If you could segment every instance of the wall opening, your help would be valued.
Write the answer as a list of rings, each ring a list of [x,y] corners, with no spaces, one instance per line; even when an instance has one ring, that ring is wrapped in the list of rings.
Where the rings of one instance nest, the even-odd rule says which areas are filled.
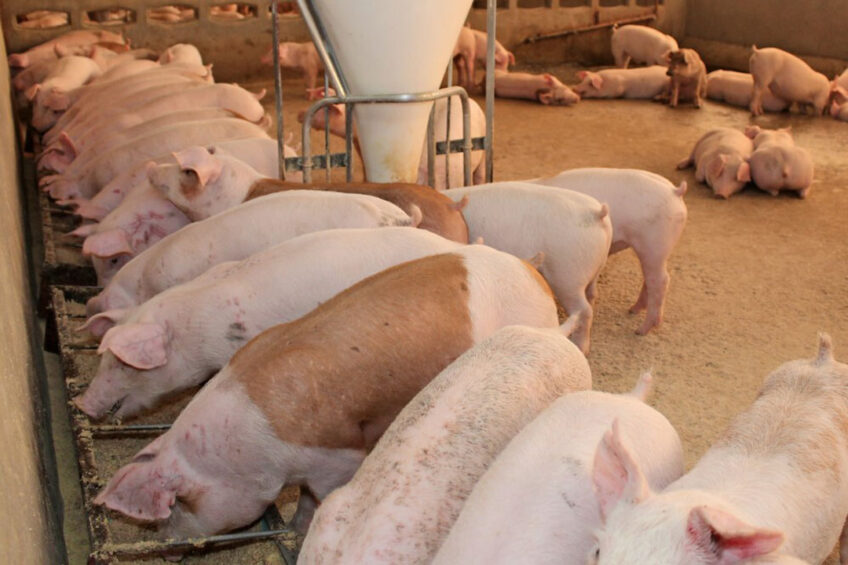
[[[197,10],[193,7],[186,5],[167,5],[148,9],[146,15],[148,22],[168,24],[177,24],[197,20]]]
[[[36,10],[21,14],[15,16],[15,26],[22,29],[50,29],[64,26],[69,24],[70,20],[69,14],[63,11],[47,10]]]

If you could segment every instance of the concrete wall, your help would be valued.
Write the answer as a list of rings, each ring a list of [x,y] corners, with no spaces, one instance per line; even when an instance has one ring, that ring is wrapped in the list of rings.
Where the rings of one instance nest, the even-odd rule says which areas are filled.
[[[52,445],[45,431],[48,417],[42,403],[43,372],[41,368],[29,274],[19,177],[19,165],[10,97],[9,69],[6,63],[5,43],[0,41],[0,143],[4,151],[0,154],[0,281],[0,447],[0,563],[54,564],[64,562],[64,549],[57,531],[57,513],[50,492],[55,474],[52,464]]]

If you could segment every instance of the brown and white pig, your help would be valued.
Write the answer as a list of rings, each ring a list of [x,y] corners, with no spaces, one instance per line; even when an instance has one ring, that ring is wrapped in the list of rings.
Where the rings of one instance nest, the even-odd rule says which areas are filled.
[[[660,490],[681,476],[684,470],[682,445],[675,429],[663,415],[645,403],[652,377],[647,373],[642,375],[634,391],[623,395],[594,391],[575,392],[561,397],[534,419],[513,438],[478,481],[433,563],[443,565],[458,563],[468,564],[529,563],[537,564],[583,564],[593,547],[595,530],[603,526],[592,480],[593,463],[609,442],[626,445],[634,460],[643,468],[646,482],[653,489]],[[514,528],[516,523],[527,527]]]
[[[44,81],[36,84],[27,89],[26,95],[32,103],[32,114],[31,125],[38,131],[43,131],[50,127],[70,105],[70,99],[65,95],[70,91],[82,86],[101,74],[102,70],[98,64],[87,57],[69,56],[61,58],[48,74]]]
[[[811,189],[814,173],[813,161],[808,151],[795,145],[790,129],[767,130],[756,126],[749,126],[744,133],[753,140],[754,150],[749,160],[752,180],[757,187],[775,196],[782,190],[796,190],[801,198],[805,198]]]
[[[387,226],[417,226],[421,219],[420,210],[413,218],[391,203],[371,196],[311,191],[288,191],[255,199],[203,221],[190,224],[163,239],[128,262],[105,288],[87,303],[87,314],[92,315],[103,311],[133,308],[166,289],[190,281],[218,263],[243,259],[257,252],[302,234],[337,228],[373,228]],[[116,320],[124,314],[117,311]]]
[[[456,359],[408,403],[390,426],[349,483],[333,492],[318,508],[297,560],[304,565],[330,563],[430,563],[453,525],[474,485],[509,441],[560,395],[591,388],[591,373],[585,357],[558,329],[511,326],[503,328]],[[452,563],[469,563],[465,559]]]
[[[698,54],[695,50],[686,48],[670,53],[667,61],[668,65],[667,75],[672,78],[666,92],[658,96],[658,100],[668,101],[669,106],[676,107],[680,100],[691,100],[696,108],[700,108],[702,98],[706,96],[706,67]]]
[[[638,299],[629,310],[632,314],[646,309],[646,318],[637,330],[637,334],[644,335],[662,323],[664,303],[670,278],[667,268],[668,260],[681,235],[687,219],[688,212],[683,197],[687,189],[685,180],[676,187],[664,177],[644,170],[605,168],[580,168],[562,172],[552,177],[530,180],[536,184],[557,187],[586,194],[608,205],[612,230],[611,254],[632,247],[638,258],[644,276]]]
[[[652,99],[668,89],[671,80],[667,74],[667,67],[659,65],[652,65],[645,67],[626,69],[604,69],[596,72],[586,71],[578,71],[578,77],[582,82],[571,88],[582,98],[616,98],[639,99]]]
[[[752,46],[752,54],[749,59],[749,69],[754,81],[752,100],[749,107],[753,115],[757,116],[763,113],[763,96],[768,89],[776,96],[791,103],[795,102],[800,105],[813,107],[815,115],[823,115],[829,98],[831,85],[826,76],[813,70],[809,65],[797,56],[777,48],[759,48]]]
[[[630,63],[645,63],[649,65],[666,65],[668,54],[678,50],[678,44],[674,38],[656,29],[640,25],[627,25],[620,27],[614,25],[611,38],[611,49],[617,67],[627,68]]]
[[[557,316],[553,298],[543,278],[525,261],[482,245],[470,245],[456,251],[404,263],[361,281],[297,320],[268,329],[246,344],[185,408],[169,430],[140,452],[133,461],[117,472],[95,501],[139,521],[154,522],[170,536],[207,535],[240,527],[257,519],[287,483],[305,485],[319,501],[351,478],[365,456],[406,403],[457,357],[505,325],[557,326]]]
[[[503,98],[513,98],[534,100],[546,105],[571,105],[579,102],[580,96],[554,76],[549,73],[535,74],[520,72],[510,72],[497,70],[495,74],[494,87],[496,96]]]
[[[614,446],[595,462],[594,477],[605,528],[599,534],[594,563],[624,565],[634,564],[679,565],[746,563],[753,559],[783,555],[821,564],[841,537],[848,512],[848,481],[843,480],[848,470],[848,365],[834,361],[829,335],[820,334],[817,358],[787,362],[768,375],[755,403],[735,419],[718,443],[709,449],[691,471],[657,494],[646,482],[643,469],[626,446]],[[848,553],[843,543],[840,560],[845,563]]]
[[[317,76],[324,71],[324,65],[312,41],[302,43],[286,42],[278,44],[279,62],[281,67],[300,70],[304,79],[307,100],[312,100],[318,98],[320,89],[316,88]],[[261,62],[267,65],[273,65],[273,47],[261,58]]]
[[[586,354],[589,350],[596,280],[610,250],[612,232],[608,206],[587,195],[532,183],[511,181],[481,185],[450,190],[445,193],[455,201],[468,200],[463,212],[469,231],[469,240],[474,241],[481,236],[486,244],[521,257],[533,257],[541,252],[543,256],[538,270],[546,277],[558,300],[569,315],[568,324],[575,327],[570,339]]]
[[[101,42],[108,42],[126,44],[126,41],[122,35],[104,30],[73,30],[37,45],[24,52],[8,55],[9,66],[15,68],[25,68],[45,60],[57,59],[55,47],[60,44],[67,47],[79,45],[86,45]]]
[[[695,177],[698,182],[705,182],[713,189],[715,197],[727,198],[742,190],[751,179],[751,171],[748,162],[753,151],[753,144],[750,138],[734,128],[716,128],[703,135],[696,143],[689,157],[677,164],[677,170],[695,166]]]
[[[77,406],[93,418],[101,418],[117,404],[115,418],[122,419],[154,406],[162,399],[178,391],[201,384],[222,368],[236,351],[256,335],[272,326],[299,318],[343,290],[363,279],[395,265],[426,256],[453,251],[462,245],[411,227],[326,230],[299,236],[251,255],[243,261],[222,263],[189,282],[168,289],[128,312],[114,325],[114,311],[93,316],[85,326],[103,337],[98,351],[102,356],[97,373],[85,393],[74,400]]]
[[[754,79],[752,74],[727,70],[716,70],[707,74],[707,98],[728,103],[735,106],[749,108],[752,99],[754,87]],[[789,107],[790,103],[775,96],[767,87],[763,94],[762,101],[763,110],[767,112],[780,112],[785,110]]]

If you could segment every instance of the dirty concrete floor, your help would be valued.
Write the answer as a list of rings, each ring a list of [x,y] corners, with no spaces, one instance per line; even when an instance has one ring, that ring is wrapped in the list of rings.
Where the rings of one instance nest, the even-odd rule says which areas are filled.
[[[690,186],[685,198],[689,211],[688,224],[670,262],[671,283],[666,302],[664,325],[645,337],[634,334],[641,318],[626,312],[637,297],[641,282],[638,262],[631,250],[610,257],[600,279],[590,363],[596,389],[619,392],[631,389],[639,373],[652,367],[657,385],[651,403],[668,417],[682,435],[688,468],[715,442],[734,416],[751,404],[765,376],[783,362],[815,355],[819,330],[831,333],[837,358],[848,363],[848,159],[848,124],[828,118],[785,113],[754,118],[744,109],[707,101],[700,110],[688,105],[675,109],[649,101],[585,100],[573,107],[547,107],[526,101],[497,99],[495,110],[494,161],[495,181],[538,177],[577,167],[617,167],[645,169],[663,175],[676,184],[684,179]],[[713,198],[710,188],[695,182],[693,169],[678,171],[674,165],[687,156],[698,138],[711,128],[726,126],[742,129],[749,123],[771,128],[791,126],[797,144],[811,151],[816,168],[814,186],[806,201],[789,192],[774,197],[750,187],[726,201]],[[292,95],[285,113],[289,131],[296,115],[308,103]],[[547,68],[570,85],[576,82],[574,67]],[[301,83],[292,79],[285,86],[300,93]]]

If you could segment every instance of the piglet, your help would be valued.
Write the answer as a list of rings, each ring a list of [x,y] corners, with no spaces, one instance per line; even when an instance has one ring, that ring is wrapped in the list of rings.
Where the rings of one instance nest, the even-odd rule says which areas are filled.
[[[546,105],[571,105],[576,103],[580,100],[580,96],[554,76],[548,73],[540,74],[518,73],[496,70],[495,75],[495,95],[504,98],[514,98],[534,100]]]
[[[669,106],[676,107],[680,100],[691,100],[696,108],[701,108],[701,98],[706,97],[706,68],[696,50],[684,48],[670,53],[667,62],[668,66],[667,75],[671,77],[671,81],[666,92],[655,98],[668,102]]]
[[[456,84],[465,88],[466,90],[471,91],[475,88],[475,68],[477,57],[477,39],[471,27],[463,26],[460,30],[452,55],[452,59],[457,69]]]
[[[831,116],[839,120],[844,121],[848,121],[848,103],[844,103],[840,104],[834,100],[831,104],[830,111]]]
[[[583,71],[577,73],[582,82],[572,87],[574,91],[582,98],[617,98],[640,99],[652,99],[662,93],[669,87],[670,79],[667,75],[667,67],[659,65],[653,65],[647,67],[628,69],[605,69],[597,72]]]
[[[754,79],[751,74],[727,70],[716,70],[707,74],[707,91],[706,96],[710,99],[725,102],[732,105],[748,108],[752,99],[754,87]],[[777,97],[767,88],[763,93],[762,102],[763,110],[769,112],[780,112],[786,110],[790,104],[786,101]]]
[[[165,238],[129,261],[106,287],[86,304],[88,316],[114,309],[114,316],[123,316],[121,310],[134,307],[168,288],[190,281],[218,263],[243,259],[254,253],[302,234],[336,228],[399,226],[416,226],[421,220],[420,210],[415,210],[415,217],[411,217],[391,203],[371,196],[309,191],[289,191],[255,199],[203,221],[191,224]]]
[[[553,328],[558,324],[555,304],[545,281],[526,261],[481,245],[470,245],[456,251],[407,262],[361,281],[297,320],[268,329],[246,344],[185,408],[170,429],[116,473],[94,501],[134,519],[157,524],[167,536],[202,536],[241,527],[257,519],[287,483],[305,485],[319,501],[348,481],[396,415],[425,386],[458,356],[502,327],[515,324]]]
[[[318,98],[320,89],[316,89],[316,83],[319,73],[324,72],[324,65],[312,42],[297,43],[291,42],[279,43],[278,49],[279,55],[279,63],[281,67],[296,69],[300,70],[304,79],[307,96],[307,100]],[[261,62],[267,65],[273,65],[273,47],[261,58]]]
[[[422,230],[398,227],[389,228],[327,230],[299,236],[251,255],[239,262],[222,263],[189,282],[168,289],[129,312],[105,312],[92,317],[85,326],[103,337],[98,353],[102,355],[98,371],[85,393],[74,400],[77,406],[93,418],[99,418],[117,404],[116,418],[123,419],[155,405],[163,398],[176,392],[202,383],[221,369],[240,347],[269,327],[296,319],[360,280],[402,262],[457,249],[460,245]]]
[[[591,388],[591,374],[586,358],[559,330],[511,326],[502,328],[454,361],[408,403],[395,419],[349,483],[333,492],[317,510],[297,561],[303,564],[339,563],[430,563],[479,478],[513,437],[560,395]],[[510,497],[495,496],[498,502]],[[465,559],[451,562],[468,563]]]
[[[101,42],[108,42],[126,44],[126,40],[122,35],[104,30],[72,30],[51,39],[33,47],[26,51],[21,53],[10,54],[8,58],[9,66],[15,68],[25,68],[43,61],[55,59],[58,57],[55,51],[56,46],[60,44],[64,46],[86,45]]]
[[[593,547],[595,530],[601,526],[601,517],[595,497],[592,476],[594,462],[608,442],[626,445],[634,460],[644,468],[645,480],[651,488],[661,489],[682,475],[684,470],[682,445],[676,431],[664,416],[644,403],[651,381],[650,373],[645,373],[631,394],[619,395],[595,391],[574,392],[561,397],[534,419],[513,438],[478,481],[433,563],[441,565],[514,563],[553,564],[582,564]]]
[[[67,96],[68,92],[82,86],[101,74],[102,70],[97,63],[87,57],[70,56],[61,58],[48,74],[43,82],[35,84],[26,90],[26,95],[32,103],[33,109],[31,124],[38,131],[44,131],[52,125],[64,111],[70,107],[70,100]]]
[[[667,61],[667,54],[678,50],[678,44],[674,38],[655,29],[647,26],[635,25],[628,25],[620,27],[616,25],[613,29],[611,40],[611,47],[616,66],[627,68],[630,62],[639,63],[645,63],[649,65],[665,65]]]
[[[513,53],[509,51],[496,39],[495,40],[494,68],[498,70],[507,71],[509,66],[515,64],[515,58]],[[488,37],[486,32],[472,29],[476,44],[475,52],[477,59],[485,64],[487,56],[488,42]]]
[[[689,157],[677,164],[677,169],[684,169],[695,165],[695,175],[697,182],[706,182],[713,190],[716,197],[727,198],[742,190],[751,179],[751,171],[748,162],[753,150],[753,144],[750,138],[734,128],[716,128],[703,135],[696,143]]]
[[[751,177],[757,187],[776,197],[781,189],[798,191],[799,197],[804,198],[808,195],[814,177],[814,165],[809,152],[795,144],[789,128],[774,130],[768,130],[755,126],[749,126],[744,133],[753,140],[754,150],[750,158]]]
[[[749,68],[754,81],[753,94],[749,108],[754,116],[762,115],[764,109],[763,100],[765,94],[768,89],[778,98],[804,106],[812,106],[815,115],[823,115],[829,98],[831,85],[826,76],[813,70],[809,65],[797,56],[777,48],[758,48],[753,45],[749,63]]]
[[[813,359],[787,362],[768,375],[757,399],[750,408],[738,416],[718,443],[709,449],[691,471],[657,494],[647,482],[642,465],[627,447],[610,441],[608,449],[599,452],[593,473],[605,528],[599,535],[595,563],[620,565],[641,564],[673,565],[724,564],[780,554],[822,564],[840,537],[848,512],[848,438],[844,432],[848,423],[848,396],[844,390],[848,379],[848,365],[834,361],[830,337],[820,333],[818,355]],[[843,563],[848,559],[848,551],[843,543],[840,556]]]
[[[670,279],[667,268],[667,262],[684,228],[688,213],[683,197],[687,189],[685,181],[676,187],[664,177],[644,170],[603,168],[582,168],[565,171],[554,176],[530,181],[534,183],[557,187],[586,194],[608,205],[612,230],[612,241],[610,254],[632,247],[639,260],[643,276],[643,281],[638,299],[629,310],[632,314],[646,309],[646,318],[637,330],[637,334],[644,335],[662,323],[664,303]]]

